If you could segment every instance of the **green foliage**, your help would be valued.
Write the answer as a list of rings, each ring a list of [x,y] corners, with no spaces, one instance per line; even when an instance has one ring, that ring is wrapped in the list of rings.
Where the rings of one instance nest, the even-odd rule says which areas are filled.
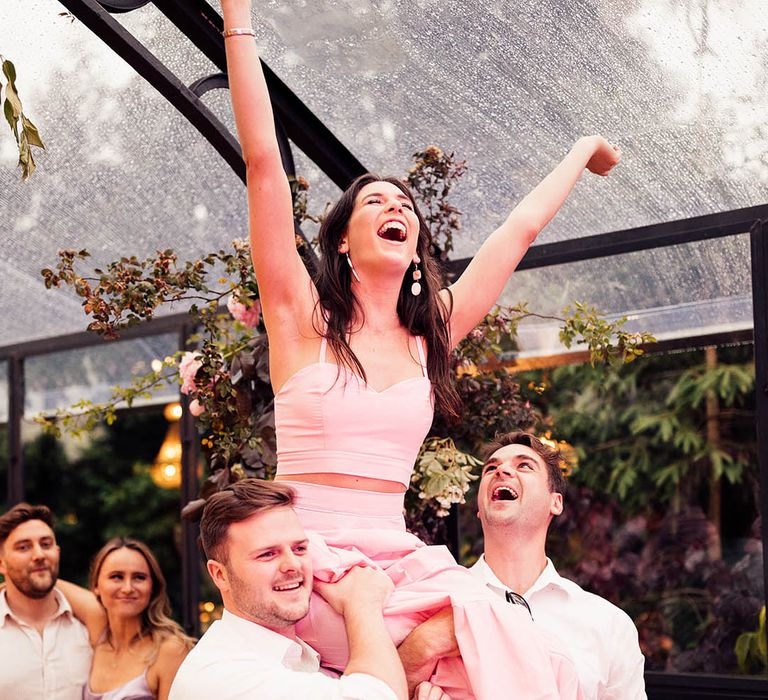
[[[764,605],[759,614],[759,628],[753,632],[744,632],[738,638],[735,645],[735,652],[739,668],[742,673],[768,673],[768,650],[766,634],[766,609]]]
[[[622,329],[628,318],[624,317],[612,322],[600,317],[599,312],[594,307],[576,302],[573,308],[567,307],[563,310],[564,324],[559,335],[561,341],[566,348],[571,348],[574,343],[588,345],[591,365],[600,362],[608,362],[614,365],[619,365],[631,362],[644,353],[641,344],[655,342],[655,338],[649,333],[629,333]]]
[[[5,79],[5,86],[0,81],[0,98],[4,92],[3,108],[4,114],[19,149],[19,159],[18,164],[22,170],[22,180],[26,181],[32,174],[36,167],[31,147],[46,149],[37,128],[33,123],[24,113],[22,103],[16,85],[16,69],[12,62],[0,56],[2,64],[2,72]]]
[[[468,491],[470,482],[479,478],[471,473],[473,468],[481,466],[481,462],[471,455],[459,450],[451,438],[430,437],[426,439],[421,447],[411,479],[416,488],[418,499],[427,500],[434,499],[437,503],[437,516],[446,516],[453,503],[464,503],[464,495]],[[418,512],[418,506],[412,509]]]
[[[540,395],[531,393],[530,399],[561,435],[574,445],[579,455],[579,468],[573,477],[573,482],[612,496],[629,512],[642,512],[652,501],[657,504],[677,504],[696,501],[700,490],[713,478],[724,478],[728,483],[739,484],[756,480],[753,413],[754,367],[746,349],[720,350],[722,359],[714,369],[706,369],[702,353],[648,356],[641,361],[616,367],[571,366],[523,375],[533,384],[557,387]],[[719,429],[717,443],[710,442],[707,436],[706,396],[716,396],[719,408],[715,416]]]
[[[442,260],[446,260],[453,250],[453,238],[461,229],[461,212],[448,200],[451,191],[466,170],[466,161],[457,161],[453,152],[447,153],[438,147],[432,145],[412,155],[414,163],[408,172],[406,181],[411,190],[420,202],[420,208],[430,228],[434,251]]]
[[[91,434],[89,443],[70,458],[65,454],[62,442],[44,432],[25,443],[24,449],[27,501],[49,505],[57,518],[56,532],[62,549],[61,576],[84,584],[91,557],[106,540],[117,535],[129,535],[147,542],[155,552],[170,583],[170,592],[175,596],[180,589],[180,561],[177,545],[179,491],[159,489],[149,477],[149,468],[165,436],[167,424],[158,410],[120,413],[120,418],[112,427],[101,427]]]

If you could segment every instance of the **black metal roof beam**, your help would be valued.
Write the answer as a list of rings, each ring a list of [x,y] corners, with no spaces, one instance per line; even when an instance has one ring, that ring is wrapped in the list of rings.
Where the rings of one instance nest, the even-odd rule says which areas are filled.
[[[95,0],[59,0],[70,12],[164,96],[209,142],[241,179],[245,183],[245,169],[239,144],[229,131],[193,92],[172,73],[104,8]]]
[[[262,61],[264,73],[276,117],[284,128],[288,137],[299,148],[341,189],[345,189],[354,178],[367,171],[365,167],[268,66]],[[221,16],[204,0],[153,0],[154,5],[189,38],[222,72],[226,72],[226,60],[222,34],[223,22]]]
[[[187,87],[95,0],[59,0],[65,7],[131,66],[183,115],[216,150],[245,184],[246,171],[239,142],[205,105],[200,98],[208,90],[221,85],[221,79],[216,76],[208,76]],[[283,162],[289,175],[294,175],[293,159],[285,128],[277,121],[276,132]],[[293,232],[307,243],[300,251],[303,259],[311,273],[317,268],[317,255],[296,221]]]
[[[517,270],[533,269],[623,254],[740,234],[748,233],[757,220],[768,219],[768,204],[750,207],[620,231],[577,238],[570,240],[532,246],[518,265]],[[446,263],[445,268],[452,278],[459,277],[472,258],[464,258]]]
[[[120,337],[115,340],[108,340],[92,331],[87,331],[57,336],[52,336],[40,339],[14,344],[0,348],[0,361],[16,356],[25,358],[47,354],[61,352],[95,346],[105,343],[120,342],[126,340],[132,340],[169,333],[178,333],[182,327],[190,322],[190,317],[187,312],[171,314],[156,317],[149,321],[143,322],[120,332]]]

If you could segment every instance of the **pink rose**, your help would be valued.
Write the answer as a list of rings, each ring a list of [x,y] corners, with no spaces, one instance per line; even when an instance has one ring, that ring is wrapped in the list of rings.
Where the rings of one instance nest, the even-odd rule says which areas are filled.
[[[189,405],[189,410],[192,415],[196,417],[200,416],[201,414],[205,412],[205,408],[197,399],[193,399]]]
[[[190,391],[196,391],[195,381],[195,377],[202,364],[201,359],[199,361],[200,353],[196,352],[186,352],[182,357],[179,363],[179,375],[182,381],[182,385],[180,390],[183,394],[188,395]]]
[[[228,297],[227,308],[235,320],[250,328],[255,328],[259,322],[261,309],[259,299],[250,301],[250,306],[246,306],[233,294]]]

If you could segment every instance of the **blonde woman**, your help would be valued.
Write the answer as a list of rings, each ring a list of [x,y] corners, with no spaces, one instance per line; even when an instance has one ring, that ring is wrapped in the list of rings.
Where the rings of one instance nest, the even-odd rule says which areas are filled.
[[[92,593],[70,583],[60,581],[58,586],[69,600],[75,614],[87,627],[94,654],[89,680],[83,690],[83,700],[167,700],[172,682],[181,663],[194,643],[170,617],[170,608],[166,592],[166,581],[155,557],[147,545],[135,539],[119,537],[111,540],[100,549],[92,563],[89,583]]]

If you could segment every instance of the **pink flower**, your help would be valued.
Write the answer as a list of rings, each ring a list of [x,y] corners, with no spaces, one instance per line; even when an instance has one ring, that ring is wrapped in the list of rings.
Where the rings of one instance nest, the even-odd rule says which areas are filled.
[[[232,294],[228,297],[227,307],[235,320],[250,328],[255,328],[259,323],[261,308],[260,303],[258,299],[251,301],[248,307]]]
[[[190,391],[196,391],[195,381],[195,377],[203,362],[197,358],[201,357],[199,352],[186,352],[182,357],[179,363],[179,375],[182,381],[182,385],[180,390],[183,394],[188,395]]]
[[[193,399],[189,405],[189,410],[192,415],[196,417],[200,416],[201,414],[205,412],[205,408],[197,399]]]

